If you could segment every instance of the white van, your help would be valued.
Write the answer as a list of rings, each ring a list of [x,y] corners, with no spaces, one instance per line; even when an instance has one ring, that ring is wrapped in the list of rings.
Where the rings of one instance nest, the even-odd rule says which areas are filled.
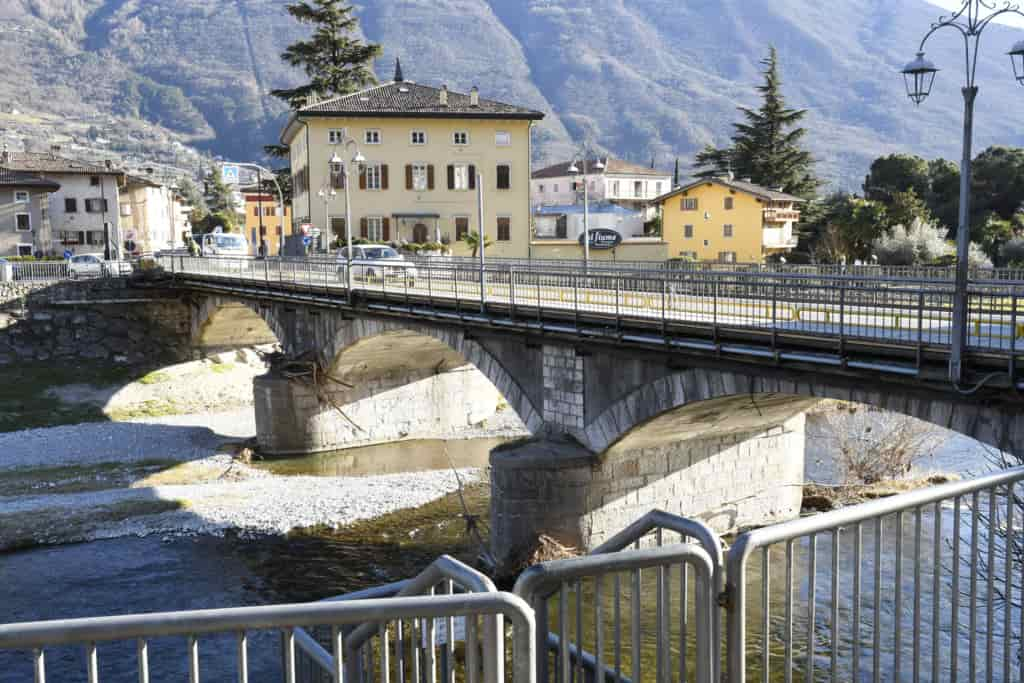
[[[248,243],[242,235],[227,233],[210,233],[202,236],[201,249],[201,256],[248,256],[249,252]]]

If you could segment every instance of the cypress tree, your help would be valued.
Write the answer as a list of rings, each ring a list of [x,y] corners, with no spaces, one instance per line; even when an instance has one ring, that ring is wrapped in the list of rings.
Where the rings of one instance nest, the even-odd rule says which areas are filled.
[[[813,173],[814,158],[800,146],[807,130],[799,125],[806,115],[807,111],[787,108],[782,94],[776,49],[772,46],[768,57],[762,61],[764,82],[757,88],[762,97],[762,105],[757,109],[740,107],[744,120],[735,124],[731,147],[723,149],[709,147],[697,155],[696,164],[699,177],[720,176],[732,172],[741,177],[749,177],[754,183],[771,188],[779,188],[791,194],[807,197],[813,196],[820,183]]]
[[[365,44],[354,34],[359,22],[352,14],[353,9],[342,0],[306,0],[287,5],[285,10],[300,23],[313,25],[313,31],[309,39],[298,41],[288,46],[281,58],[292,66],[302,68],[309,79],[307,83],[288,89],[273,90],[271,94],[287,102],[294,110],[304,106],[309,95],[315,94],[321,97],[334,97],[346,94],[376,83],[372,65],[373,59],[381,54],[381,47],[376,44]]]

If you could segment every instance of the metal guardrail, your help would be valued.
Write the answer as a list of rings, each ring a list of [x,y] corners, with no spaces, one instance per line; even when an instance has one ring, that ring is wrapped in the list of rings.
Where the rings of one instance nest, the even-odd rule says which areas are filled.
[[[646,678],[663,681],[673,678],[708,683],[713,680],[712,654],[714,597],[712,558],[698,545],[678,544],[656,548],[640,549],[542,563],[526,570],[517,580],[514,591],[534,609],[538,641],[537,680],[546,683],[552,676],[560,683],[598,678],[622,681],[627,670],[631,681],[644,681],[644,621],[645,594],[641,572],[653,569],[656,582],[655,622],[647,627],[655,633],[655,675]],[[687,569],[694,578],[692,621],[687,618],[689,607]],[[549,606],[555,602],[557,629],[552,639]],[[628,599],[628,633],[624,634],[622,601]],[[553,659],[545,653],[544,642],[557,646]],[[678,580],[679,591],[678,602],[672,601],[672,585]],[[605,592],[607,579],[611,579],[611,595]],[[679,651],[673,663],[672,649]],[[691,650],[691,634],[696,644]]]
[[[346,637],[340,628],[345,625],[371,622],[410,621],[425,618],[430,624],[436,618],[505,616],[512,626],[513,661],[532,662],[535,656],[534,625],[531,609],[521,599],[509,593],[490,593],[438,596],[426,596],[176,612],[8,624],[0,626],[0,649],[32,650],[35,683],[46,683],[46,648],[64,645],[84,645],[86,649],[86,674],[90,683],[100,683],[98,643],[110,641],[136,641],[136,655],[139,680],[143,683],[149,682],[149,641],[156,638],[184,636],[187,640],[187,664],[190,683],[200,681],[199,637],[217,634],[235,634],[237,642],[238,682],[245,683],[249,680],[248,651],[248,633],[261,630],[280,630],[283,635],[284,680],[290,683],[295,680],[295,628],[297,624],[330,627],[336,665],[331,674],[337,683],[347,680],[342,665]],[[533,667],[514,666],[516,683],[533,683]],[[502,656],[484,641],[482,655],[485,661]],[[486,683],[496,683],[496,679],[486,679]]]
[[[750,531],[737,537],[727,556],[728,682],[743,683],[751,666],[759,665],[762,680],[791,679],[801,667],[803,680],[814,680],[817,669],[826,668],[831,680],[904,680],[904,676],[934,680],[1011,680],[1024,616],[1024,595],[1015,594],[1015,583],[1023,592],[1020,533],[1012,515],[1022,492],[1014,487],[1024,481],[1024,468],[1015,468],[980,478],[933,487]],[[772,548],[784,543],[783,582],[773,577]],[[759,608],[758,626],[751,629],[750,608]],[[824,583],[831,592],[821,603],[817,592]],[[885,546],[895,554],[892,568],[886,563]],[[831,563],[819,568],[817,557],[825,552]],[[794,604],[794,596],[807,596],[801,608]],[[865,531],[872,553],[865,555]],[[1024,678],[1024,660],[1020,660],[1018,673]],[[979,658],[978,645],[984,639],[984,654]],[[866,567],[872,575],[865,591]],[[930,609],[922,607],[922,598],[930,599]],[[758,637],[753,648],[748,638],[753,633]],[[910,530],[905,523],[909,516],[914,521]],[[797,619],[804,632],[797,633]],[[961,622],[966,607],[967,623]]]
[[[579,331],[581,326],[618,340],[655,343],[725,353],[764,355],[778,359],[916,374],[926,355],[948,352],[954,295],[953,284],[945,281],[763,273],[655,273],[626,275],[609,273],[495,269],[453,265],[419,265],[391,273],[355,273],[352,292],[347,292],[342,263],[323,259],[198,258],[175,256],[160,258],[162,265],[177,276],[307,296],[351,300],[355,295],[375,306],[417,314],[448,310],[461,317],[481,314],[520,326]],[[1021,323],[1023,283],[983,282],[970,283],[968,350],[989,356],[988,368],[1005,363],[1008,374],[1015,375],[1016,358],[1024,330]],[[854,358],[851,349],[872,346],[865,358]],[[879,354],[900,359],[900,364],[878,360]]]
[[[445,640],[439,644],[434,621],[397,621],[392,624],[377,621],[355,625],[345,636],[345,674],[349,680],[361,680],[366,672],[378,670],[380,682],[412,680],[435,683],[437,666],[440,659],[441,681],[450,681],[456,669],[454,621],[450,619],[444,624]],[[454,595],[464,593],[497,593],[497,589],[488,577],[447,555],[442,555],[413,579],[330,599],[328,601],[348,601],[365,599],[369,597],[400,597],[441,595]],[[467,681],[479,681],[481,663],[485,683],[504,680],[504,631],[501,616],[483,617],[481,629],[475,617],[464,620],[466,646],[465,677]],[[307,680],[329,680],[330,672],[335,670],[335,658],[312,635],[301,629],[296,629],[297,639],[308,662],[300,662],[300,667],[309,670]],[[496,656],[478,659],[478,647],[482,643],[486,652],[493,652]]]

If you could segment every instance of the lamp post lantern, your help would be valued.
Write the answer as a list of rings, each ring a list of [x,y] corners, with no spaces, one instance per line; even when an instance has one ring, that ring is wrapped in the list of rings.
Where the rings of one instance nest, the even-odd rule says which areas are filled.
[[[589,186],[588,167],[589,163],[587,149],[585,147],[581,150],[582,166],[583,196],[584,202],[584,233],[583,237],[584,253],[584,264],[585,272],[589,272],[589,247],[590,243],[589,218]],[[575,177],[580,176],[580,170],[573,160],[568,169],[568,173]],[[598,158],[593,167],[595,171],[603,171],[605,167],[604,163]]]
[[[964,104],[963,137],[958,224],[956,243],[957,255],[953,317],[950,341],[949,379],[955,384],[961,382],[964,351],[967,345],[968,302],[967,297],[969,267],[968,258],[970,239],[970,201],[974,105],[978,90],[975,81],[981,34],[996,17],[1006,14],[1024,15],[1018,4],[989,0],[965,0],[960,9],[934,23],[921,41],[916,58],[902,69],[908,97],[919,106],[930,94],[938,68],[925,57],[925,46],[930,37],[941,29],[950,28],[959,32],[964,40],[965,62],[965,83],[962,89]],[[1019,41],[1009,52],[1016,80],[1024,86],[1024,41]]]

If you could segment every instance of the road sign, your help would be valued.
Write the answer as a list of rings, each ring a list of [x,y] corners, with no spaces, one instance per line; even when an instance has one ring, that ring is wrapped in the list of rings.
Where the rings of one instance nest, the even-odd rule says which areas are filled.
[[[321,233],[321,229],[317,228],[313,228],[310,232],[310,233],[312,237],[316,238],[320,237]]]
[[[240,171],[239,166],[227,164],[221,167],[222,177],[222,181],[227,185],[238,185],[240,181]]]
[[[312,244],[313,238],[309,236],[303,236],[302,240],[304,245],[304,246],[308,246]]]

